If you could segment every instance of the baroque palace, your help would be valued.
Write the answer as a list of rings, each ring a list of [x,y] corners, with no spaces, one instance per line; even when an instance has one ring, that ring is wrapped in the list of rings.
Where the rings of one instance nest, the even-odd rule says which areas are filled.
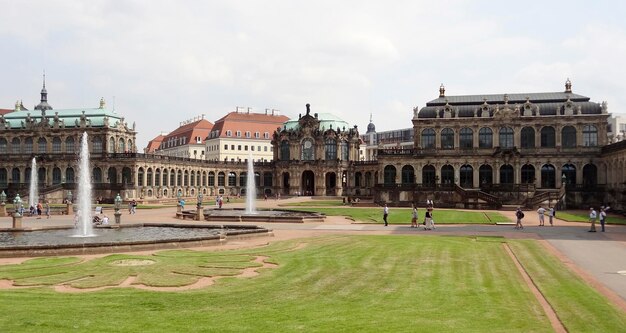
[[[82,134],[88,133],[94,196],[108,202],[119,192],[124,198],[148,201],[170,200],[180,196],[245,194],[247,176],[255,176],[257,192],[267,194],[356,197],[397,205],[423,204],[432,199],[441,207],[500,207],[507,204],[532,207],[541,204],[581,207],[603,203],[622,210],[626,191],[626,141],[609,144],[607,103],[593,103],[590,98],[574,93],[569,79],[563,92],[447,96],[442,84],[438,97],[413,111],[412,128],[380,133],[370,121],[367,134],[360,136],[357,128],[330,114],[312,114],[308,103],[304,114],[273,129],[250,130],[252,137],[269,140],[272,160],[257,157],[254,175],[247,175],[245,156],[235,158],[209,157],[217,147],[232,145],[210,143],[215,135],[209,122],[204,134],[188,136],[198,153],[160,154],[147,148],[145,153],[137,152],[135,125],[129,126],[123,116],[107,108],[103,99],[97,108],[55,110],[48,104],[45,81],[39,104],[30,112],[17,102],[15,109],[0,112],[0,188],[11,198],[18,193],[23,196],[28,193],[32,158],[36,160],[40,196],[53,202],[65,199],[76,188],[77,154]],[[155,150],[169,148],[161,135]],[[229,117],[240,116],[237,111]]]

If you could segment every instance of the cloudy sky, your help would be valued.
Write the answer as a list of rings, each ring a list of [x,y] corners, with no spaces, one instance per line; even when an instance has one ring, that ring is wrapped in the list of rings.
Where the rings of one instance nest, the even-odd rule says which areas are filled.
[[[310,103],[313,111],[334,113],[364,132],[371,112],[378,131],[411,127],[412,110],[437,97],[439,85],[444,83],[447,95],[562,91],[567,77],[573,81],[573,91],[599,102],[606,100],[612,113],[625,113],[626,95],[622,91],[626,77],[626,4],[616,1],[324,1],[259,1],[56,1],[0,0],[0,74],[0,108],[12,108],[16,100],[22,99],[29,110],[38,103],[42,72],[46,70],[49,101],[55,109],[96,107],[101,96],[130,122],[136,122],[140,150],[153,136],[174,130],[182,121],[204,114],[212,122],[239,106],[252,107],[259,112],[272,107],[293,118],[304,112],[306,103]]]

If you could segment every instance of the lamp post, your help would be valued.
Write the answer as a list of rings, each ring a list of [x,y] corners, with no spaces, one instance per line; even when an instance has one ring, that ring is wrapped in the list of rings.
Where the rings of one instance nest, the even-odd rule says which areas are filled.
[[[200,221],[204,220],[203,208],[202,205],[203,195],[200,190],[199,192],[198,190],[197,203],[197,207],[196,218],[199,222]]]
[[[71,191],[68,191],[67,197],[66,210],[66,214],[69,215],[73,214],[73,203],[72,205],[73,200],[73,196]]]
[[[114,211],[115,222],[118,226],[121,222],[121,214],[120,210],[122,202],[122,198],[121,198],[119,193],[118,193],[114,200],[114,205],[115,213]]]
[[[21,212],[22,208],[22,201],[19,195],[20,194],[17,194],[13,202],[14,206],[14,210],[12,222],[13,226],[13,228],[22,228],[22,216]]]
[[[0,195],[0,217],[4,217],[7,216],[6,207],[6,201],[7,197],[4,191],[2,191],[2,192]]]

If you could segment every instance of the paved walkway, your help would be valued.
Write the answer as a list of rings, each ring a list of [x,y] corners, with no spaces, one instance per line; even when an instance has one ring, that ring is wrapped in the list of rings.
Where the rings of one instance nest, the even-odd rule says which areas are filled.
[[[503,236],[509,238],[528,238],[545,240],[576,266],[626,301],[626,226],[608,226],[605,232],[588,233],[589,224],[566,222],[556,219],[554,227],[546,226],[539,228],[536,215],[528,211],[524,220],[525,229],[516,231],[512,225],[438,225],[436,230],[428,231],[411,228],[407,225],[392,225],[388,227],[372,224],[358,224],[342,217],[329,217],[322,223],[289,224],[285,223],[255,223],[274,230],[277,240],[286,237],[304,237],[314,235],[337,233],[402,234],[427,235],[474,235]],[[137,214],[131,215],[124,209],[121,223],[155,222],[188,224],[204,222],[174,219],[176,207],[168,207],[159,209],[139,209]],[[23,220],[23,227],[66,226],[73,225],[73,218],[69,216],[53,216],[49,219],[28,217]],[[304,198],[290,198],[292,199],[258,201],[258,208],[276,208],[279,203],[308,200]],[[11,228],[11,217],[0,217],[0,228]],[[504,215],[514,220],[514,211],[499,211]],[[243,204],[226,204],[226,208],[240,208]],[[113,211],[105,211],[113,223]]]

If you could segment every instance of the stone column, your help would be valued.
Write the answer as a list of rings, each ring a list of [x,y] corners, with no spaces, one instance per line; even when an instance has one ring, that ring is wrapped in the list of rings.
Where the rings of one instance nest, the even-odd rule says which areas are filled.
[[[6,207],[6,203],[2,202],[1,204],[0,202],[0,217],[6,217],[7,215]]]

